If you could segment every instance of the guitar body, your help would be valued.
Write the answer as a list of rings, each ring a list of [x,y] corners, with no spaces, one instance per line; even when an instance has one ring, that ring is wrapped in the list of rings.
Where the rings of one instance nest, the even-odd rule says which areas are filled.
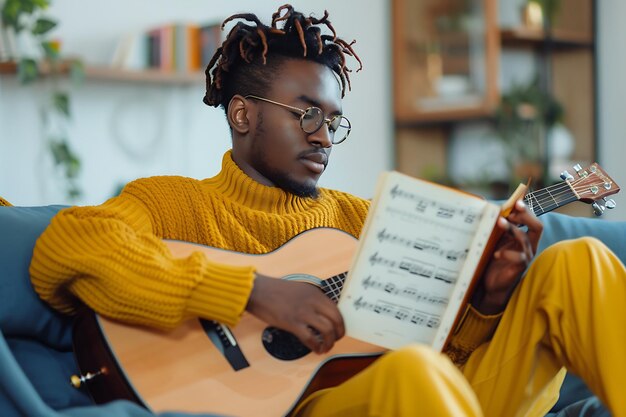
[[[121,397],[139,402],[156,412],[171,410],[190,412],[207,412],[241,416],[280,416],[288,412],[301,398],[318,389],[335,385],[347,379],[375,360],[382,353],[383,348],[346,337],[337,342],[331,351],[323,355],[310,353],[293,360],[279,359],[264,346],[263,335],[268,325],[246,312],[236,327],[230,329],[249,366],[235,371],[217,344],[210,339],[200,320],[189,320],[171,332],[165,332],[119,323],[91,313],[92,317],[77,322],[74,338],[75,350],[82,373],[94,372],[103,367],[107,367],[107,374],[96,378],[87,386],[97,403]],[[335,229],[313,229],[296,237],[272,253],[260,255],[249,255],[176,241],[166,241],[174,256],[185,257],[195,251],[202,251],[213,261],[233,265],[255,265],[260,273],[278,278],[316,281],[312,277],[322,278],[335,276],[348,270],[357,242],[351,235]]]

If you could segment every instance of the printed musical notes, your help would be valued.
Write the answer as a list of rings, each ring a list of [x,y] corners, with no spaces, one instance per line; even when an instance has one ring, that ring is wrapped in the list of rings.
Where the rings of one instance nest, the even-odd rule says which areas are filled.
[[[400,245],[420,251],[427,252],[440,256],[451,261],[465,260],[468,250],[467,248],[458,250],[452,249],[445,249],[441,247],[441,244],[435,241],[417,238],[413,239],[405,237],[401,235],[388,232],[386,228],[384,228],[377,233],[378,241],[382,243],[387,242]]]
[[[432,278],[434,271],[434,266],[418,261],[414,261],[402,260],[399,264],[398,268],[413,275],[428,278]]]
[[[460,308],[483,250],[499,213],[498,207],[474,196],[396,173],[389,173],[383,176],[370,210],[355,259],[340,297],[339,304],[349,336],[390,348],[394,348],[415,342],[427,343],[438,349],[442,347]]]
[[[458,270],[442,268],[430,263],[406,257],[405,258],[397,259],[385,257],[376,252],[370,256],[369,261],[372,266],[382,265],[389,269],[398,271],[418,277],[427,278],[432,278],[450,284],[454,284],[457,280]]]
[[[422,326],[434,329],[438,328],[440,323],[440,316],[415,309],[411,310],[403,307],[384,302],[372,302],[365,300],[362,296],[353,302],[355,310],[363,309],[376,314],[392,317],[396,320],[419,326]]]
[[[473,224],[480,219],[480,212],[470,208],[442,203],[441,201],[421,195],[417,193],[409,191],[399,185],[395,185],[389,192],[392,199],[398,198],[406,200],[414,204],[413,209],[416,213],[427,214],[431,210],[435,217],[439,219],[448,220],[459,218],[463,222],[469,224]]]
[[[438,296],[426,291],[421,291],[412,286],[400,286],[390,281],[386,281],[374,278],[370,274],[362,283],[364,289],[368,289],[382,291],[388,294],[396,295],[403,298],[419,303],[424,303],[434,305],[447,305],[449,301],[448,297]]]

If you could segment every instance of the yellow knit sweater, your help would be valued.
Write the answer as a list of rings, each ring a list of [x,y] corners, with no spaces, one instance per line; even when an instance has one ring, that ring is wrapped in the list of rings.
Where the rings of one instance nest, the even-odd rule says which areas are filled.
[[[336,227],[358,238],[369,206],[368,201],[337,191],[322,188],[318,199],[296,197],[277,188],[261,185],[245,175],[232,160],[231,153],[227,152],[223,157],[222,170],[216,177],[201,180],[179,177],[155,177],[137,180],[127,185],[121,194],[96,207],[71,207],[58,213],[36,243],[30,269],[33,285],[38,294],[55,309],[67,313],[75,312],[80,300],[101,314],[128,322],[170,329],[190,317],[201,317],[235,325],[245,308],[253,283],[255,267],[236,267],[211,262],[199,253],[178,260],[171,256],[162,239],[181,240],[241,252],[256,254],[271,252],[302,231],[317,227]],[[479,316],[472,308],[453,340],[451,356],[465,356],[488,337],[494,326],[495,318]]]

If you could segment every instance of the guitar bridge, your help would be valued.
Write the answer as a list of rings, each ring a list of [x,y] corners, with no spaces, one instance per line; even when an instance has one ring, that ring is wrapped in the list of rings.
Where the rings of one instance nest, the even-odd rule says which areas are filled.
[[[209,338],[221,352],[232,368],[236,371],[249,367],[250,365],[242,351],[234,336],[228,327],[215,321],[201,319],[200,322],[205,332]]]

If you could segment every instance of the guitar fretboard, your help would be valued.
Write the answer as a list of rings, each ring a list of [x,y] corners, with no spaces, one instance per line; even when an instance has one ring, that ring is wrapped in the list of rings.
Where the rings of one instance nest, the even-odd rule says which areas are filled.
[[[339,296],[343,287],[343,285],[347,276],[348,272],[347,271],[331,277],[323,281],[321,287],[324,292],[330,299],[336,303],[339,299]]]
[[[579,200],[571,185],[564,181],[562,182],[536,191],[527,193],[523,200],[529,209],[537,216],[544,214],[574,201]]]

